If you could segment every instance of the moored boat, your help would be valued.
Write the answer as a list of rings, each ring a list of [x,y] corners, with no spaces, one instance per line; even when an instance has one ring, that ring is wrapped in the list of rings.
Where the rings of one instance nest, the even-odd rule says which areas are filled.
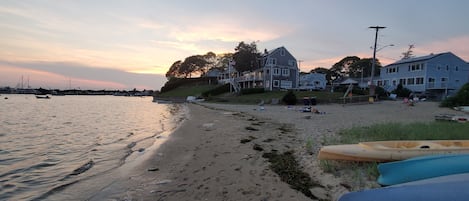
[[[36,95],[36,98],[39,99],[50,99],[50,97],[46,95],[47,96],[44,96]]]
[[[334,145],[326,146],[322,147],[319,153],[318,158],[322,160],[337,160],[360,161],[374,161],[379,162],[403,160],[415,157],[422,156],[440,154],[448,154],[469,153],[469,140],[424,140],[422,141],[385,141],[363,142],[356,144]]]

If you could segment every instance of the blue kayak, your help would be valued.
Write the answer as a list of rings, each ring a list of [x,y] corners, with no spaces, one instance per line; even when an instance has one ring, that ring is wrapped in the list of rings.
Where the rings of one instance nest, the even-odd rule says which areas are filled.
[[[409,185],[393,187],[393,186],[382,188],[361,191],[348,193],[340,197],[339,201],[415,201],[419,200],[432,201],[467,201],[469,198],[469,192],[468,188],[469,184],[469,180],[464,180],[462,181],[442,182],[430,183],[418,185]]]
[[[378,179],[378,183],[385,186],[398,184],[431,178],[448,175],[465,173],[469,173],[469,154],[456,154],[452,155],[439,155],[419,157],[406,160],[379,164],[378,168],[380,175]]]

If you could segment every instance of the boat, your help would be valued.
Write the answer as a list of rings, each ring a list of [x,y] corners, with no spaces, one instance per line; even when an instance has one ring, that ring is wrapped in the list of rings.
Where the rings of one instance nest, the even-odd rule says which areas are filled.
[[[355,192],[346,193],[339,198],[339,201],[397,201],[414,201],[418,200],[433,201],[464,201],[468,200],[469,194],[467,187],[469,184],[469,180],[461,180],[457,181],[453,181],[429,183],[416,185],[400,186],[393,186]]]
[[[356,144],[332,145],[322,147],[318,155],[318,159],[323,160],[339,160],[358,161],[379,162],[383,162],[403,160],[415,157],[421,156],[441,154],[450,154],[465,153],[469,154],[469,140],[423,140],[421,141],[383,141],[363,142]]]
[[[44,96],[36,95],[36,98],[39,99],[50,99],[50,97],[46,95],[47,96]]]
[[[406,160],[379,164],[378,169],[380,175],[378,178],[378,183],[385,186],[398,184],[443,176],[455,174],[469,173],[469,154],[452,154],[450,155],[437,155],[418,157]]]

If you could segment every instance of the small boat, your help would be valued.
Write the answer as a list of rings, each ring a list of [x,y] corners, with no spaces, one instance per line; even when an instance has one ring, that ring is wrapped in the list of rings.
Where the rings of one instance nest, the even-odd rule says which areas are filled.
[[[39,99],[50,99],[50,97],[46,95],[47,96],[44,96],[36,95],[36,98]]]
[[[440,154],[450,154],[465,153],[469,154],[469,140],[424,140],[422,141],[385,141],[363,142],[356,144],[334,145],[326,146],[322,147],[318,155],[318,159],[325,160],[337,160],[360,161],[368,161],[381,162],[403,160],[420,156]]]
[[[339,201],[396,201],[414,201],[418,200],[433,201],[464,201],[468,200],[469,194],[467,187],[469,184],[469,180],[461,180],[455,181],[429,183],[425,184],[402,186],[393,186],[349,193],[342,195],[339,199]]]
[[[398,184],[443,176],[455,174],[469,173],[469,154],[453,154],[451,155],[437,155],[418,157],[406,160],[379,164],[378,168],[380,175],[378,179],[378,183],[385,186]]]

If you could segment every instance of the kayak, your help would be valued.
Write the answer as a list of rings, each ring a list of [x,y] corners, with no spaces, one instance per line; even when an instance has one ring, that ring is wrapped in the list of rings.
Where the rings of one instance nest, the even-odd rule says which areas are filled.
[[[452,154],[469,153],[469,140],[422,140],[420,141],[385,141],[363,142],[356,144],[332,145],[322,147],[318,155],[318,159],[323,160],[337,160],[360,161],[370,161],[381,162],[403,160],[415,157],[429,155]]]
[[[469,196],[469,192],[466,187],[469,186],[469,180],[460,180],[458,181],[454,181],[430,183],[416,185],[398,186],[393,186],[382,188],[353,192],[342,195],[339,199],[339,201],[396,201],[414,201],[418,200],[433,201],[467,201]]]
[[[431,178],[456,174],[469,173],[469,154],[454,154],[452,155],[438,155],[418,157],[406,160],[379,164],[378,169],[380,175],[378,178],[378,183],[386,186],[399,184]]]

